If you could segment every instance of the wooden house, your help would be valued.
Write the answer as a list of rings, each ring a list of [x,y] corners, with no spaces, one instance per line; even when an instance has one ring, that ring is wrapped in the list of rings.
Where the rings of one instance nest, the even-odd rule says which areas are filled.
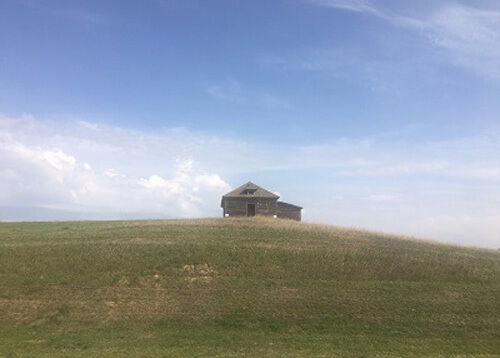
[[[224,217],[238,217],[265,216],[290,219],[301,221],[301,213],[302,207],[287,203],[278,201],[279,196],[250,182],[249,182],[222,196],[221,205]]]

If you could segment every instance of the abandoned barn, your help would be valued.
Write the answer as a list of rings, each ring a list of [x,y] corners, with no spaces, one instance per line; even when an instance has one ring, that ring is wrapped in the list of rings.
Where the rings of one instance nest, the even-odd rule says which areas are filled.
[[[290,219],[301,221],[301,213],[302,207],[287,203],[278,201],[279,196],[252,183],[249,182],[222,196],[221,205],[224,217],[235,217],[254,216],[258,215]]]

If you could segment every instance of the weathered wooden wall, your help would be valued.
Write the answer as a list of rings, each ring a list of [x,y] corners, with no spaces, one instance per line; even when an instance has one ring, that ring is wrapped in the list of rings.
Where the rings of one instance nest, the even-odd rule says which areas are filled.
[[[278,218],[290,219],[294,220],[301,221],[301,208],[297,206],[290,204],[282,202],[277,202],[277,214]]]
[[[271,198],[258,198],[260,197],[252,198],[229,198],[224,199],[223,217],[227,214],[231,217],[235,216],[239,217],[243,216],[247,216],[247,204],[256,204],[255,211],[256,215],[268,216],[272,216],[276,215],[277,211],[277,199]]]

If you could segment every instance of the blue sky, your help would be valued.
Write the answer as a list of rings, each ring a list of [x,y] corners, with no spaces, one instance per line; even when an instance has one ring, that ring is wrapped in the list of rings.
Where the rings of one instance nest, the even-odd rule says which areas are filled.
[[[286,200],[305,207],[305,220],[382,230],[467,245],[500,247],[500,4],[496,1],[456,1],[280,0],[253,1],[215,0],[68,1],[3,0],[0,5],[0,219],[8,220],[219,216],[220,195],[249,180],[278,193]]]

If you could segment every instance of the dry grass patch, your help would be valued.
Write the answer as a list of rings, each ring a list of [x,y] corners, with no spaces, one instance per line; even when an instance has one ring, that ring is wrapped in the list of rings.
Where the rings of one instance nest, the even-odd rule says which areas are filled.
[[[207,320],[216,317],[218,313],[218,304],[214,298],[213,291],[210,287],[201,287],[190,284],[189,289],[140,287],[109,287],[93,288],[54,286],[43,288],[31,293],[21,292],[13,293],[11,298],[0,298],[0,323],[6,325],[42,325],[61,322],[88,322],[103,323],[127,320],[134,321],[156,321],[170,319]]]

